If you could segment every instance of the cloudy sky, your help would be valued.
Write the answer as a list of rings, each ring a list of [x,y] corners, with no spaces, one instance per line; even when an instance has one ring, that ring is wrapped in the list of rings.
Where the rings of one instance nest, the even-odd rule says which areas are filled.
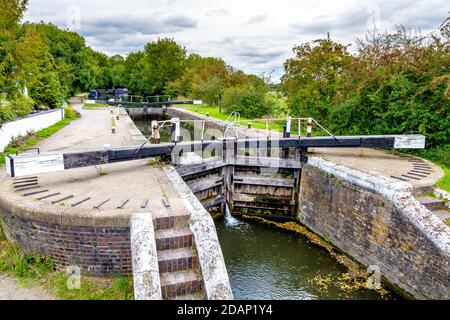
[[[292,46],[326,36],[329,31],[333,39],[345,44],[352,44],[351,48],[355,49],[354,38],[363,36],[366,31],[375,25],[380,30],[391,30],[397,25],[420,28],[423,33],[436,29],[449,13],[450,7],[448,0],[380,0],[376,1],[336,0],[332,1],[300,0],[134,0],[29,0],[28,10],[24,17],[24,21],[39,21],[52,22],[61,27],[76,31],[85,37],[88,45],[109,55],[118,54],[125,56],[131,51],[141,50],[147,42],[155,40],[159,37],[171,37],[184,46],[189,53],[198,53],[202,55],[221,57],[230,65],[254,74],[271,73],[274,81],[278,81],[283,72],[283,62],[292,55]]]

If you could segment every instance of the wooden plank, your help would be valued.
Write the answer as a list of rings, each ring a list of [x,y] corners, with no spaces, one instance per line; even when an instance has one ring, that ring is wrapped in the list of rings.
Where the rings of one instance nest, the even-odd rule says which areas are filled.
[[[221,205],[225,203],[225,200],[223,196],[221,195],[216,198],[212,200],[208,200],[208,201],[202,203],[203,207],[206,209],[207,209],[214,206]]]
[[[223,162],[222,158],[215,157],[210,160],[209,159],[205,159],[203,163],[199,164],[186,165],[176,166],[176,169],[180,176],[184,177],[185,176],[198,173],[205,171],[224,167],[227,164]]]
[[[223,181],[221,177],[220,179],[210,180],[204,180],[187,183],[192,192],[195,193],[210,189],[222,185]]]
[[[68,195],[68,196],[55,200],[50,203],[55,204],[62,201],[70,199],[74,197],[73,195]]]
[[[74,207],[87,201],[91,199],[92,198],[89,197],[85,198],[79,201],[72,204],[70,205],[73,207]]]
[[[35,199],[37,200],[41,200],[52,197],[58,195],[60,195],[60,192],[55,192],[57,193],[53,193],[48,195],[46,195]]]
[[[117,209],[121,209],[125,207],[124,206],[129,202],[129,199],[125,199],[125,201],[124,199],[118,207],[117,205]]]
[[[30,186],[34,185],[38,185],[38,182],[36,181],[34,182],[24,183],[16,185],[14,185],[14,188],[18,188]]]
[[[45,190],[41,190],[32,192],[24,193],[23,196],[28,196],[42,193],[47,192],[48,192],[48,189],[43,189]]]
[[[111,200],[109,198],[103,201],[97,205],[92,208],[96,209],[100,209],[100,207],[109,201]]]
[[[254,177],[240,176],[235,176],[233,180],[234,183],[241,184],[255,185],[268,186],[277,186],[282,187],[293,188],[294,186],[294,179],[271,178]]]
[[[141,208],[146,208],[148,204],[149,200],[147,197],[146,200],[145,198],[141,204]]]

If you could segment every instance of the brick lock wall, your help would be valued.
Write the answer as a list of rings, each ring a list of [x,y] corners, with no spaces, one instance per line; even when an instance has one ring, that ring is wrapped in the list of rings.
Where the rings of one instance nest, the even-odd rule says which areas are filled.
[[[381,196],[341,180],[307,164],[302,171],[300,201],[300,221],[317,233],[328,238],[339,248],[353,257],[366,266],[375,265],[379,267],[382,274],[393,284],[417,298],[422,299],[450,299],[450,280],[449,257],[437,247],[408,218]]]
[[[131,275],[132,269],[129,228],[111,228],[66,226],[56,225],[14,217],[9,215],[2,215],[3,224],[5,233],[27,252],[38,252],[45,256],[51,257],[55,262],[58,269],[64,269],[66,266],[73,265],[80,267],[82,273],[100,277],[121,276]]]

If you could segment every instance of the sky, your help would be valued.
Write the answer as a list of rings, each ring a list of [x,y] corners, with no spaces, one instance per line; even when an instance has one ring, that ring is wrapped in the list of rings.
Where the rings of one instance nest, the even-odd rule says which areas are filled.
[[[187,52],[223,58],[227,64],[249,73],[271,75],[273,81],[277,82],[283,73],[283,62],[294,55],[291,48],[302,43],[325,37],[329,31],[331,38],[343,44],[351,44],[350,51],[356,51],[355,39],[363,37],[367,31],[375,27],[381,31],[393,31],[397,25],[420,29],[422,33],[427,33],[438,28],[449,14],[450,4],[447,0],[384,0],[368,1],[346,0],[323,1],[313,0],[202,0],[69,0],[29,0],[28,9],[22,21],[43,22],[51,22],[61,27],[78,33],[85,37],[87,44],[95,50],[103,52],[109,55],[120,54],[125,57],[129,52],[142,50],[147,42],[154,41],[161,37],[170,37],[186,48]]]

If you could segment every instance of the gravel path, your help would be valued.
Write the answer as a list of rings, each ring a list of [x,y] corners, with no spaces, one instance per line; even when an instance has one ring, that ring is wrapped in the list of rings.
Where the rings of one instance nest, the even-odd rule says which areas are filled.
[[[14,279],[8,275],[4,274],[0,274],[0,300],[55,300],[56,298],[40,287],[35,286],[31,287],[19,287]]]

